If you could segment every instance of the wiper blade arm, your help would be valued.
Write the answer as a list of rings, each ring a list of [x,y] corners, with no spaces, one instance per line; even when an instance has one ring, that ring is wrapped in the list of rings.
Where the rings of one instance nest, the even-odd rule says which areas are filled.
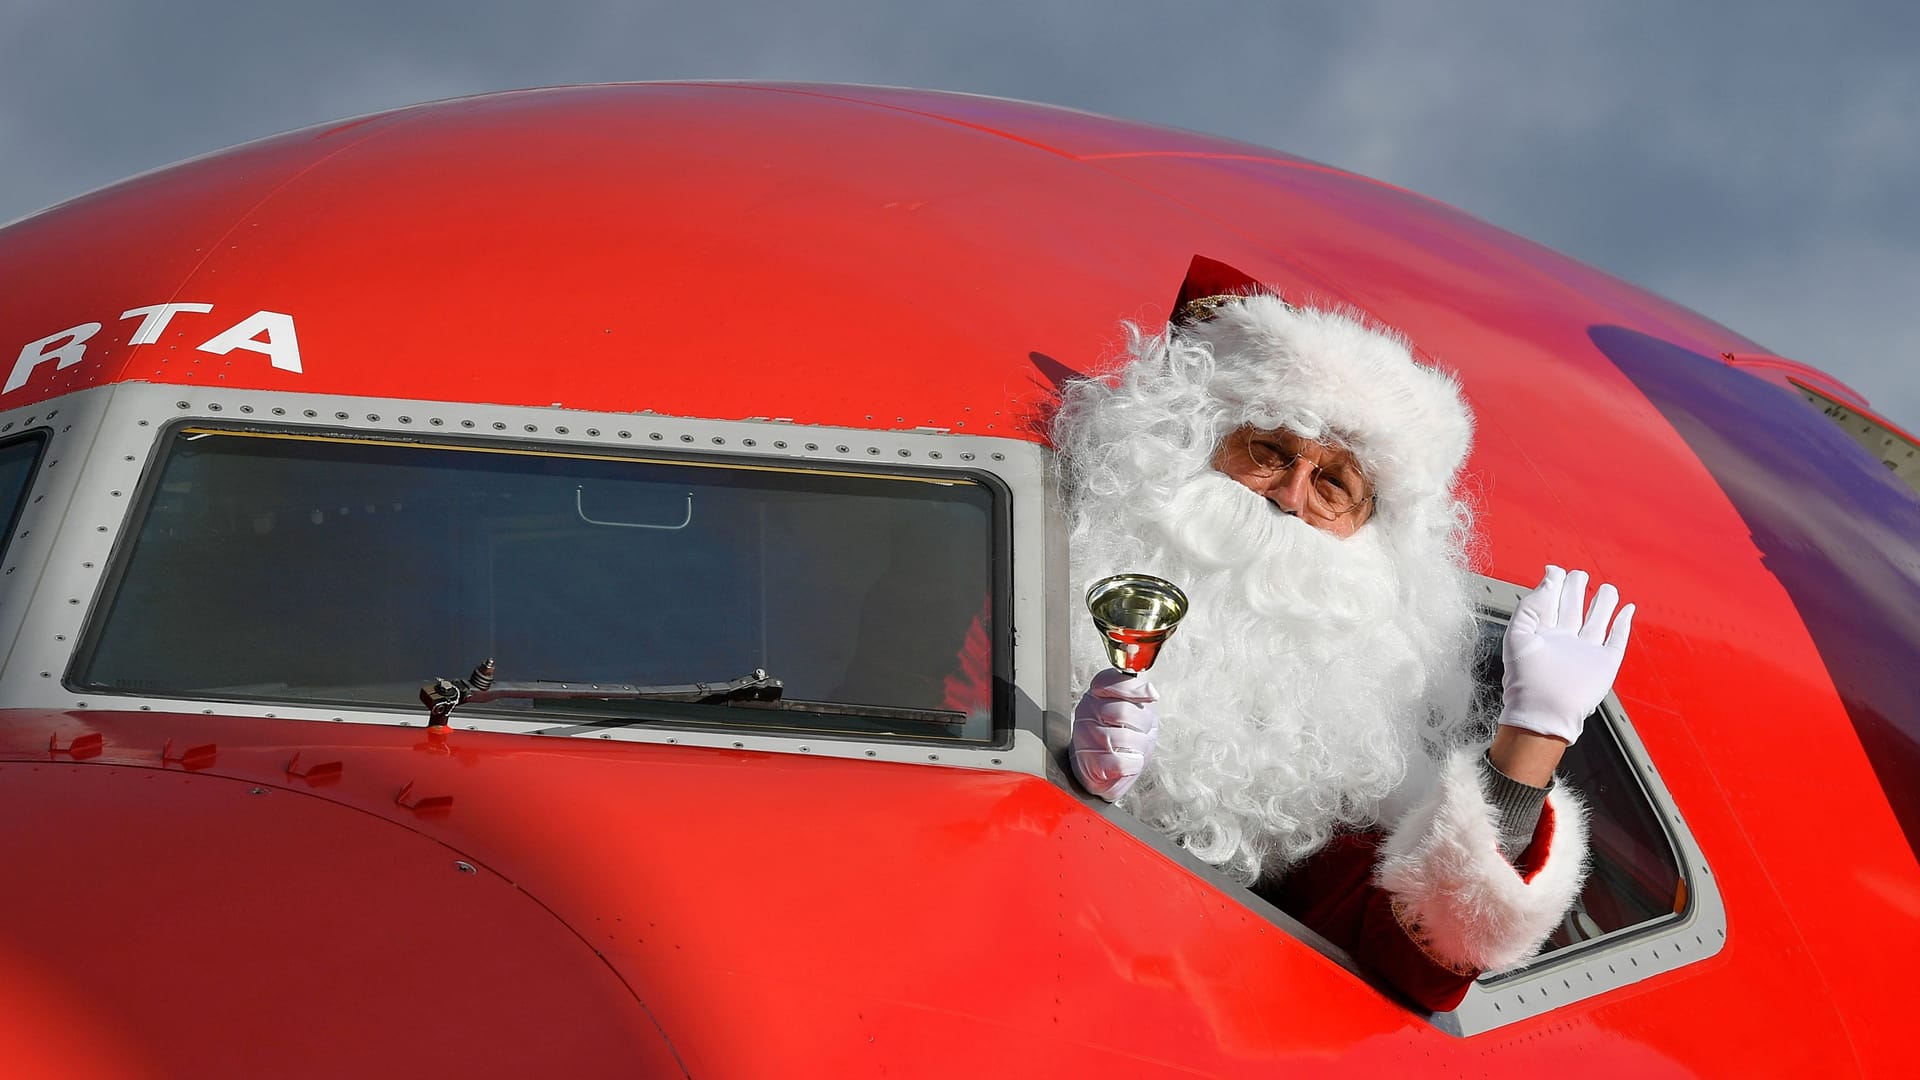
[[[429,708],[429,727],[445,726],[453,710],[460,705],[510,698],[540,700],[641,700],[702,703],[761,702],[778,701],[783,691],[783,682],[761,669],[728,681],[647,686],[643,685],[544,681],[496,681],[494,658],[488,658],[464,680],[436,678],[423,683],[419,699]]]

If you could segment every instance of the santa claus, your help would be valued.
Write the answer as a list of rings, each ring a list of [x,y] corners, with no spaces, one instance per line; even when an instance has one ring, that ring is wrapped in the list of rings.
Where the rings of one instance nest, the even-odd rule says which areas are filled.
[[[1496,719],[1473,716],[1471,661],[1476,636],[1468,563],[1471,511],[1454,490],[1472,438],[1472,419],[1451,376],[1415,361],[1403,339],[1350,313],[1292,306],[1272,294],[1220,296],[1192,305],[1161,334],[1131,330],[1129,356],[1117,375],[1068,387],[1054,431],[1070,513],[1073,572],[1080,587],[1120,572],[1148,572],[1181,585],[1192,611],[1148,679],[1112,671],[1090,621],[1078,626],[1072,766],[1084,786],[1169,834],[1195,856],[1255,888],[1425,1008],[1452,1009],[1477,973],[1530,959],[1567,911],[1582,885],[1587,845],[1582,805],[1552,772],[1617,673],[1633,615],[1604,584],[1586,606],[1586,574],[1551,568],[1518,608],[1504,642],[1504,706]]]

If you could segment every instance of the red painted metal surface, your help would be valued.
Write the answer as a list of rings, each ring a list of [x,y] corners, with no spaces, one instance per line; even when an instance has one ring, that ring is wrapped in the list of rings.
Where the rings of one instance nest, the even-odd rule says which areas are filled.
[[[1446,1036],[1094,815],[1058,788],[1032,777],[794,756],[458,733],[438,746],[416,731],[194,716],[14,714],[8,731],[91,729],[106,735],[107,755],[93,766],[7,762],[0,787],[12,813],[55,818],[58,828],[6,839],[6,863],[111,887],[45,890],[31,906],[10,898],[6,914],[36,927],[92,927],[94,933],[45,935],[26,967],[102,1030],[103,1044],[151,1061],[280,1062],[271,1069],[338,1074],[360,1066],[391,1076],[410,1055],[509,1053],[531,1054],[563,1036],[584,1060],[619,1061],[612,1044],[651,1050],[661,1039],[587,950],[598,952],[655,1019],[692,1076],[972,1075],[1006,1062],[1036,1074],[1267,1075],[1277,1063],[1478,1063],[1492,1048],[1526,1046],[1524,1029],[1463,1041]],[[1555,1019],[1559,1047],[1625,1066],[1693,1027],[1712,988],[1685,974],[1669,981],[1664,1008],[1630,1015],[1636,1038],[1621,1040],[1603,1008]],[[1757,1039],[1787,1022],[1814,1039],[1802,1061],[1837,1034],[1830,1016],[1788,999],[1714,1020],[1721,1034]],[[153,743],[167,729],[218,740],[220,763],[191,775],[162,762]],[[321,748],[341,765],[336,782],[316,787],[287,778],[290,748]],[[423,815],[395,799],[410,784],[452,797],[451,810]],[[473,911],[504,888],[524,893],[517,911]],[[314,1012],[287,1017],[286,979]],[[360,1044],[320,1036],[360,1029]]]
[[[0,713],[0,803],[13,821],[0,864],[39,886],[0,897],[0,1044],[63,1075],[226,1068],[289,1073],[304,1059],[371,1076],[445,1072],[414,1057],[429,1043],[487,1073],[544,1045],[556,1064],[730,1075],[1271,1075],[1277,1066],[1370,1072],[1895,1073],[1912,1058],[1903,1005],[1920,952],[1920,870],[1807,626],[1726,493],[1674,427],[1594,341],[1594,327],[1621,327],[1708,357],[1765,350],[1701,317],[1417,195],[1259,148],[1018,103],[891,90],[662,84],[541,91],[445,103],[282,136],[116,185],[0,231],[0,361],[71,326],[102,324],[73,365],[39,364],[0,407],[121,380],[962,431],[1039,440],[1054,367],[1091,371],[1112,360],[1122,318],[1158,321],[1195,253],[1230,263],[1298,298],[1349,303],[1408,333],[1424,355],[1459,372],[1480,419],[1471,472],[1487,574],[1524,582],[1548,559],[1589,566],[1642,605],[1619,692],[1719,880],[1731,930],[1717,957],[1469,1040],[1445,1035],[1038,779],[957,769],[460,734],[436,750],[417,731],[196,716]],[[199,346],[260,310],[287,314],[298,328],[298,373],[249,348],[214,354]],[[162,303],[196,304],[147,345],[121,312]],[[190,776],[165,757],[213,745]],[[222,897],[270,894],[270,912]],[[83,761],[76,737],[105,737]]]
[[[133,741],[108,724],[107,749],[83,763],[12,758],[0,764],[0,815],[15,825],[0,834],[0,863],[10,868],[0,960],[0,1022],[9,1076],[249,1074],[286,1076],[510,1074],[663,1075],[679,1070],[670,1047],[640,1000],[589,940],[509,879],[471,862],[416,826],[406,810],[348,809],[267,765],[289,753],[242,745],[224,753],[244,763],[230,770],[210,752],[171,761],[153,741],[153,716],[143,716]]]
[[[1870,411],[1864,396],[1848,384],[1827,373],[1800,362],[1768,354],[1724,353],[1722,359],[1729,365],[1799,394],[1803,385],[1851,408]]]

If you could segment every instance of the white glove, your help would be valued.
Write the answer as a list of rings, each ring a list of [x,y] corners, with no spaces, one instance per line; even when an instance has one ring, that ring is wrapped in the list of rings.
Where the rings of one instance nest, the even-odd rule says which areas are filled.
[[[1542,583],[1520,601],[1504,637],[1503,711],[1498,722],[1572,742],[1580,737],[1585,720],[1606,696],[1620,667],[1629,637],[1634,606],[1630,603],[1613,618],[1619,595],[1611,584],[1601,585],[1582,621],[1588,573],[1548,565]]]
[[[1143,676],[1129,675],[1110,668],[1098,673],[1076,707],[1072,729],[1071,763],[1076,777],[1089,792],[1108,801],[1117,801],[1135,782],[1153,751],[1157,736],[1157,717],[1151,703],[1157,699],[1154,690]]]

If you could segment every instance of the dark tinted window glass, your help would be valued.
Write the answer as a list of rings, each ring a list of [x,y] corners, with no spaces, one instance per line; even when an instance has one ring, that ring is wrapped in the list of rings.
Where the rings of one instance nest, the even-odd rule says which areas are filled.
[[[0,444],[0,523],[4,523],[5,531],[0,537],[0,552],[4,552],[13,537],[37,465],[46,443],[46,434],[36,432]]]
[[[1671,847],[1651,805],[1606,723],[1597,715],[1588,719],[1582,737],[1567,750],[1559,775],[1582,795],[1590,810],[1592,869],[1584,890],[1569,915],[1547,944],[1547,952],[1684,911],[1685,901],[1683,879]],[[1504,622],[1483,622],[1476,674],[1482,692],[1482,715],[1497,716],[1502,675],[1501,640]]]
[[[787,466],[753,466],[188,430],[177,436],[81,680],[92,687],[175,695],[414,706],[422,679],[465,676],[481,658],[496,657],[500,680],[660,684],[722,682],[759,668],[784,681],[789,708],[691,709],[709,722],[971,739],[991,736],[993,499],[986,485],[965,479],[835,473]],[[662,709],[653,704],[543,701],[538,709],[585,719]],[[801,711],[795,699],[869,708]],[[532,708],[526,701],[466,708]]]

